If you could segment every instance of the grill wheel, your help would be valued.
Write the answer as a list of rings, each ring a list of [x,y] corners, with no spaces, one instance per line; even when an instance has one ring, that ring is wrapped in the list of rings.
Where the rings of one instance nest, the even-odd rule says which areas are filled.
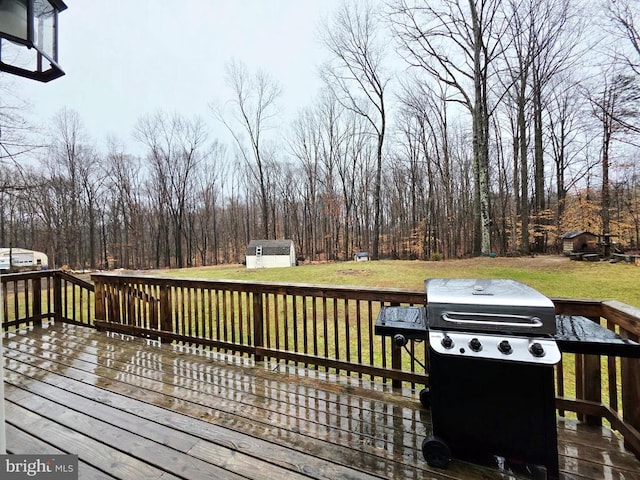
[[[451,451],[444,441],[441,440],[437,437],[432,436],[425,439],[422,444],[422,449],[423,455],[429,466],[437,468],[447,468],[452,459]]]

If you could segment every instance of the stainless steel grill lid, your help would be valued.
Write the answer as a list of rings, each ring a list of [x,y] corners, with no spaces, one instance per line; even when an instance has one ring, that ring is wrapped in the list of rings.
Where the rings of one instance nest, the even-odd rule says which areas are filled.
[[[429,328],[486,332],[496,332],[543,336],[547,336],[556,334],[555,309],[551,300],[536,290],[517,281],[506,279],[444,279],[437,278],[425,280],[425,285],[427,300],[427,312]]]

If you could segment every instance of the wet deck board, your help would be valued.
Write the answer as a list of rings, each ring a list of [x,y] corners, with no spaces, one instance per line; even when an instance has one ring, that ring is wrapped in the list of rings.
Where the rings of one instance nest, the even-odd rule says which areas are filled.
[[[134,338],[97,332],[86,328],[62,325],[30,332],[5,339],[5,376],[8,450],[18,453],[32,453],[40,447],[80,454],[81,478],[279,478],[374,479],[378,478],[489,479],[506,478],[495,470],[455,461],[447,471],[428,468],[419,448],[429,429],[429,415],[414,398],[395,394],[376,384],[289,367],[266,364],[255,365],[247,359],[216,354],[199,354]],[[595,429],[565,420],[559,422],[560,462],[563,479],[603,478],[640,480],[640,462],[625,450],[620,440],[607,429]]]

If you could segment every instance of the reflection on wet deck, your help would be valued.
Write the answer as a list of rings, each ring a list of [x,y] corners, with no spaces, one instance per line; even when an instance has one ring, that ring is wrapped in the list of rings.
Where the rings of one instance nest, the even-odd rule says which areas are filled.
[[[8,450],[13,453],[78,453],[82,478],[132,478],[381,479],[520,479],[528,476],[502,473],[494,469],[455,462],[446,470],[429,469],[422,457],[421,444],[429,429],[429,416],[414,396],[395,393],[378,384],[293,367],[264,363],[257,365],[247,358],[217,354],[205,354],[137,338],[99,332],[82,326],[56,325],[5,338],[5,380]],[[624,450],[623,443],[611,430],[584,426],[574,421],[561,419],[558,423],[559,431],[561,479],[640,479],[640,462]]]

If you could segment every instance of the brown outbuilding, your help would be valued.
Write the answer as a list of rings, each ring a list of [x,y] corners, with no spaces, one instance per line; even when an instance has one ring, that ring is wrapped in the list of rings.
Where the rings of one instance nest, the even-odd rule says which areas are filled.
[[[599,236],[587,231],[574,231],[559,235],[562,242],[563,253],[568,256],[577,253],[597,253],[598,249]]]

